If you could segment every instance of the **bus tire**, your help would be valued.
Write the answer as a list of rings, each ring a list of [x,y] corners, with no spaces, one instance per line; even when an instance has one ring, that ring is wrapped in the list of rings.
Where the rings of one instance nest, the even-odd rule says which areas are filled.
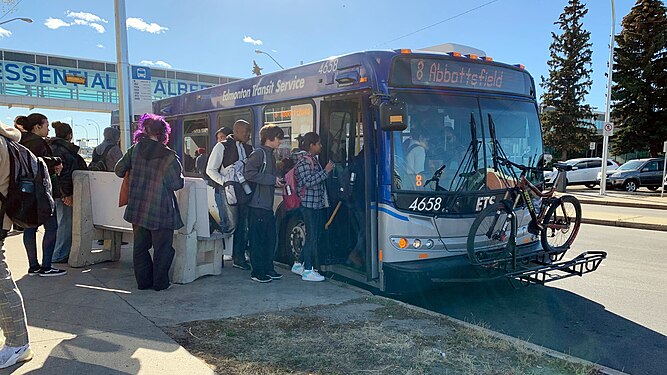
[[[300,212],[296,212],[286,217],[286,221],[280,233],[280,246],[281,252],[280,257],[282,262],[288,265],[292,264],[299,258],[305,239],[305,223],[302,215]]]

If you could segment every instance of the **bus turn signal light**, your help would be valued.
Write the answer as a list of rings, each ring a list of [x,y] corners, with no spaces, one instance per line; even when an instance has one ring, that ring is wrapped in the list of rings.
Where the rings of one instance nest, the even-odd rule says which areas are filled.
[[[412,53],[411,49],[400,49],[400,53],[403,54],[410,54]]]
[[[404,238],[400,238],[398,242],[398,244],[399,248],[403,249],[407,248],[408,244],[408,240]]]
[[[359,80],[360,83],[364,83],[368,81],[368,77],[361,77]]]

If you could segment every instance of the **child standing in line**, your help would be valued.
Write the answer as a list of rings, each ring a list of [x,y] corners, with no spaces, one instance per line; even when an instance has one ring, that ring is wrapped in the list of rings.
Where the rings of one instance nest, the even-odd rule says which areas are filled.
[[[317,158],[322,149],[319,135],[314,132],[308,132],[302,138],[300,148],[307,152],[297,161],[295,175],[297,182],[297,191],[301,199],[301,207],[306,227],[306,237],[299,262],[295,262],[291,271],[301,275],[303,281],[323,281],[324,277],[317,272],[313,266],[318,240],[324,226],[324,210],[328,205],[326,198],[326,188],[324,183],[333,169],[334,165],[330,160],[323,169]]]
[[[251,273],[251,279],[261,283],[267,283],[282,278],[282,275],[276,272],[273,265],[276,243],[276,221],[273,209],[275,188],[284,186],[283,182],[277,177],[278,171],[274,154],[274,150],[278,149],[284,136],[284,131],[278,126],[269,124],[262,127],[259,132],[260,136],[261,146],[253,151],[247,159],[244,174],[245,180],[256,184],[249,206],[249,220]]]

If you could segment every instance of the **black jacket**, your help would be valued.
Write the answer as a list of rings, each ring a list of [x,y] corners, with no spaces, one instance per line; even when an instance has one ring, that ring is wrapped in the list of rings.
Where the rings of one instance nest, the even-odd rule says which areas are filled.
[[[55,166],[61,164],[61,161],[59,157],[54,157],[51,149],[45,140],[41,137],[31,132],[24,132],[21,136],[20,144],[29,149],[35,156],[40,157],[45,161],[51,175],[55,175]]]
[[[57,189],[54,188],[54,197],[67,197],[73,195],[73,188],[72,173],[76,170],[86,170],[87,168],[85,161],[78,153],[79,147],[64,139],[58,137],[49,139],[49,144],[51,148],[53,155],[61,158],[63,166],[61,173],[58,177]]]

